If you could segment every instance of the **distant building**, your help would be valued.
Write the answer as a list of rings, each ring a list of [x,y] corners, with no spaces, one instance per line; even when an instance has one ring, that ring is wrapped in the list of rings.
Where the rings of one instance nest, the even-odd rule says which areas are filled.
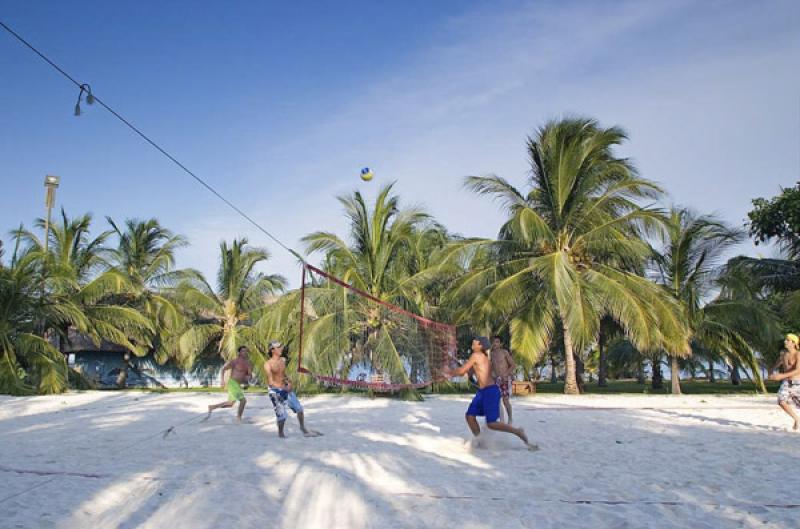
[[[127,387],[163,387],[167,388],[190,387],[204,387],[220,385],[219,372],[222,364],[212,365],[200,365],[187,372],[169,364],[159,365],[151,356],[139,357],[129,353],[124,347],[104,340],[98,346],[87,336],[70,329],[68,343],[62,343],[60,348],[67,358],[67,364],[93,382],[98,388],[109,387],[116,387],[116,381],[121,369],[128,363]],[[58,343],[52,344],[58,348]]]

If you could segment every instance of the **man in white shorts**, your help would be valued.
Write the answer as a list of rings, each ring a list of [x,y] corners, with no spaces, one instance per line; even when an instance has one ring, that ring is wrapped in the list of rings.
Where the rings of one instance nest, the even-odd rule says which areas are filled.
[[[778,393],[777,401],[779,406],[794,420],[793,431],[800,431],[800,418],[794,408],[800,408],[800,338],[795,334],[787,334],[784,343],[786,349],[786,353],[782,357],[781,373],[775,373],[769,376],[770,380],[782,381]]]

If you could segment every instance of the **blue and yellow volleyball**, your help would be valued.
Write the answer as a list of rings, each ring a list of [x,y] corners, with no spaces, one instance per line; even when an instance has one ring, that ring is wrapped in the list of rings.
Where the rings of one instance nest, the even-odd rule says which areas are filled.
[[[360,173],[361,179],[365,181],[369,181],[373,179],[374,174],[372,170],[368,167],[363,167],[365,168],[362,168]]]

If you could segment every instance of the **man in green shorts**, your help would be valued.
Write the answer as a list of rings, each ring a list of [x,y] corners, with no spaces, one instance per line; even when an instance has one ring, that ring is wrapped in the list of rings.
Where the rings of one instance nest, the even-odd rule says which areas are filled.
[[[238,356],[224,365],[221,372],[222,387],[227,387],[228,399],[224,402],[208,406],[208,414],[204,420],[208,420],[213,410],[219,408],[231,408],[238,400],[239,404],[237,415],[237,422],[241,423],[243,413],[246,403],[246,399],[240,384],[247,383],[252,373],[252,367],[247,357],[248,351],[247,347],[241,346],[238,350]],[[232,371],[226,385],[225,380],[225,372],[229,370]]]

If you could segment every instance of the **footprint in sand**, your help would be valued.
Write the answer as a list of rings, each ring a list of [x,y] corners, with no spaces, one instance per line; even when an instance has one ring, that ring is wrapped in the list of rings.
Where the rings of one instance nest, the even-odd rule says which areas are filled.
[[[315,430],[310,430],[306,433],[304,433],[304,437],[319,437],[325,435],[320,432]]]

